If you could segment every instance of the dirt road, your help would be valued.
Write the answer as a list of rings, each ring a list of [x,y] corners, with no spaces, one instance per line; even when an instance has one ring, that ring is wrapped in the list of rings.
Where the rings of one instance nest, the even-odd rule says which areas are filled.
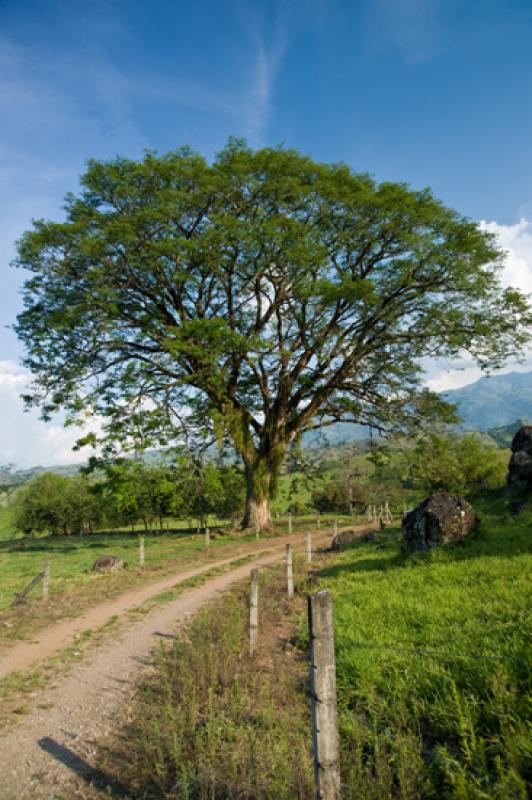
[[[11,800],[69,800],[75,798],[97,798],[107,796],[91,785],[106,783],[105,776],[91,769],[91,742],[109,730],[120,708],[125,702],[143,667],[150,663],[150,654],[157,642],[171,640],[191,616],[216,595],[247,576],[252,566],[265,566],[282,560],[287,538],[269,545],[270,552],[222,574],[209,578],[205,584],[185,590],[177,599],[155,607],[139,619],[130,620],[87,654],[84,659],[65,675],[59,676],[55,684],[38,693],[35,708],[14,726],[8,726],[0,735],[0,799]],[[95,608],[77,620],[60,623],[52,636],[42,635],[38,651],[30,642],[26,654],[21,647],[6,656],[1,668],[14,663],[32,663],[32,659],[67,643],[68,637],[88,626],[94,627],[116,613],[127,609],[182,580],[231,561],[226,559],[205,565],[125,595],[114,601]],[[304,543],[299,536],[295,549],[303,553]],[[267,542],[260,542],[255,549],[264,552]],[[330,536],[320,536],[316,544],[330,540]]]

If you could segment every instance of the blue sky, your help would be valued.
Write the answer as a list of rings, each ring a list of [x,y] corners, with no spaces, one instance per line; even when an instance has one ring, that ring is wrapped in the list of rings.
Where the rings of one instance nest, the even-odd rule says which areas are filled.
[[[0,0],[0,379],[0,459],[30,463],[68,461],[72,433],[22,415],[18,392],[27,378],[17,364],[23,352],[9,328],[20,306],[19,288],[22,275],[7,266],[14,254],[13,243],[34,217],[60,218],[62,197],[75,188],[87,157],[140,156],[145,147],[165,151],[186,143],[211,157],[231,135],[244,136],[254,146],[285,143],[324,161],[343,161],[380,179],[407,181],[415,186],[431,185],[437,196],[469,217],[489,223],[509,252],[507,279],[532,292],[532,0],[350,0],[186,2],[119,0],[85,2]],[[457,385],[477,376],[469,367],[456,374],[440,364],[429,371],[435,388]]]

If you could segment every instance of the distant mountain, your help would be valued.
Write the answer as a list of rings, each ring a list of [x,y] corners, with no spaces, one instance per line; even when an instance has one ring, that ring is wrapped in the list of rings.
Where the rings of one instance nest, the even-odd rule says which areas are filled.
[[[475,382],[459,389],[443,392],[442,397],[457,406],[458,413],[463,420],[459,427],[463,430],[486,432],[501,446],[508,447],[514,434],[522,424],[532,423],[532,372],[521,373],[513,372],[506,374],[480,378]],[[332,446],[352,442],[359,442],[369,439],[368,427],[347,423],[337,423],[320,431],[314,431],[303,436],[303,442],[306,447],[323,447],[324,438]]]
[[[317,448],[325,446],[337,446],[345,443],[356,442],[361,442],[367,440],[370,436],[368,427],[347,422],[337,422],[332,425],[303,434],[302,440],[305,447],[310,448]]]
[[[487,432],[501,446],[508,447],[514,434],[522,424],[532,424],[532,372],[520,373],[513,372],[508,374],[486,377],[459,389],[443,392],[442,397],[457,406],[457,410],[463,421],[459,427],[463,430]],[[368,427],[350,423],[340,422],[323,429],[304,434],[303,443],[306,448],[334,447],[353,442],[361,443],[369,441],[370,435]],[[0,487],[24,483],[46,469],[68,475],[75,474],[79,469],[80,464],[46,468],[40,467],[24,470],[15,470],[9,474],[2,475],[0,470]],[[159,460],[162,454],[158,451],[151,451],[145,455],[147,461]],[[374,433],[375,440],[379,437]]]
[[[518,420],[526,422],[532,421],[532,372],[521,373],[513,372],[508,374],[483,377],[473,383],[459,389],[443,392],[442,397],[457,406],[457,410],[463,421],[460,427],[466,430],[483,431],[503,426],[508,426]]]
[[[11,465],[0,465],[0,489],[5,488],[14,488],[24,484],[35,477],[44,472],[52,472],[67,476],[78,474],[81,464],[73,464],[71,465],[63,465],[47,467],[39,466],[28,468],[12,468]]]

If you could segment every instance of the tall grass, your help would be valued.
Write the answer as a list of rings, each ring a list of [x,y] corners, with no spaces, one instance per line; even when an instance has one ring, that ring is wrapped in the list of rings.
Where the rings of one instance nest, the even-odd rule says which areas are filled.
[[[153,674],[138,690],[133,720],[122,732],[119,745],[113,744],[112,767],[134,797],[170,800],[247,800],[251,798],[276,798],[280,800],[293,800],[312,797],[310,743],[303,681],[306,671],[305,659],[295,660],[278,635],[289,609],[277,582],[263,573],[261,577],[261,624],[259,650],[253,659],[248,654],[247,623],[247,592],[235,593],[203,612],[193,621],[185,638],[177,640],[170,651],[161,646]]]

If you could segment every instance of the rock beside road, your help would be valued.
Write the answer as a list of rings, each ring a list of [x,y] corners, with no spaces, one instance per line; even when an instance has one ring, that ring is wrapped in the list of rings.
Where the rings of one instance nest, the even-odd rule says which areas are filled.
[[[477,522],[477,518],[473,507],[466,501],[462,497],[448,493],[439,493],[430,496],[404,517],[403,521],[404,543],[408,552],[426,551],[438,546],[456,544],[467,538],[472,532]]]
[[[92,572],[113,572],[125,568],[126,563],[121,557],[110,555],[104,555],[97,558],[92,568]]]

